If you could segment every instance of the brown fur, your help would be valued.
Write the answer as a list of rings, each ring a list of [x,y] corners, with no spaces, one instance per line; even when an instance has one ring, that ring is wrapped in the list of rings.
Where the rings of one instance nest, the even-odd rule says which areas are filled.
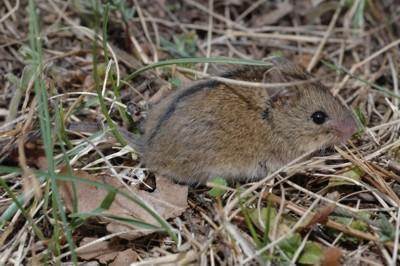
[[[203,81],[185,89],[176,91],[151,109],[145,125],[145,133],[142,139],[142,151],[143,161],[148,168],[162,175],[170,177],[182,183],[204,183],[209,179],[217,176],[229,179],[258,179],[266,176],[269,171],[275,170],[304,153],[315,150],[345,141],[356,129],[355,123],[350,111],[331,95],[328,89],[316,82],[285,88],[273,89],[253,88],[226,84],[214,81]],[[222,75],[233,79],[268,83],[281,82],[289,82],[308,79],[312,76],[296,65],[282,59],[273,59],[273,67],[243,67]],[[330,118],[324,125],[316,125],[310,117],[317,110],[324,110]]]

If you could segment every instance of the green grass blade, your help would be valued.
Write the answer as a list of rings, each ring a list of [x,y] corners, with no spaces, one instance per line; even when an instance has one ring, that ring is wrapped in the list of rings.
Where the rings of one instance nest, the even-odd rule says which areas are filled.
[[[44,236],[43,232],[39,229],[30,215],[25,209],[21,203],[20,199],[13,193],[4,180],[0,178],[0,185],[12,199],[14,203],[28,222],[37,236],[40,240],[45,241],[46,239]],[[0,221],[0,225],[4,227],[5,222],[2,218]]]
[[[49,175],[48,178],[51,188],[52,206],[53,218],[57,219],[59,213],[62,221],[63,227],[62,231],[64,232],[72,255],[72,260],[76,265],[77,259],[74,243],[72,237],[72,232],[69,226],[62,202],[58,190],[55,178],[55,163],[53,149],[53,137],[51,129],[51,120],[49,111],[47,90],[42,76],[43,70],[43,54],[39,30],[39,22],[36,10],[35,1],[31,0],[29,2],[29,38],[33,56],[32,65],[37,76],[34,82],[34,89],[36,97],[38,100],[38,105],[37,107],[39,115],[38,115],[42,139],[43,140]],[[59,241],[59,238],[54,238],[55,255],[58,256],[61,248]],[[53,234],[58,234],[58,224],[56,221],[53,228]]]
[[[353,78],[362,82],[365,84],[370,86],[376,90],[385,94],[393,97],[400,98],[400,95],[396,94],[388,89],[382,86],[380,86],[369,81],[354,75],[347,70],[345,68],[336,66],[335,64],[324,60],[321,60],[321,62],[330,68],[341,72],[346,74]]]
[[[114,135],[118,142],[124,146],[128,144],[119,131],[117,127],[112,119],[108,113],[108,110],[104,98],[102,94],[102,90],[100,84],[100,79],[98,71],[98,41],[99,43],[98,36],[99,27],[100,23],[99,18],[101,17],[101,13],[99,11],[99,5],[98,1],[95,1],[94,10],[93,9],[94,17],[94,28],[95,32],[94,37],[92,44],[92,48],[93,62],[92,60],[93,68],[93,77],[95,84],[96,91],[98,96],[100,107],[102,114],[104,115],[113,135]],[[107,44],[102,44],[105,45]]]
[[[104,210],[105,210],[109,209],[113,202],[116,196],[116,190],[111,190],[113,191],[109,191],[108,193],[101,203],[100,208]]]
[[[72,215],[70,215],[71,217],[85,219],[93,217],[102,217],[111,219],[120,222],[147,230],[155,230],[160,231],[163,229],[161,228],[153,225],[142,221],[126,217],[119,216],[115,215],[107,214],[100,213],[105,210],[101,209],[96,209],[95,211],[91,212],[86,212],[76,213]]]
[[[267,62],[259,60],[241,59],[222,57],[211,57],[207,58],[195,57],[193,58],[183,58],[167,60],[157,62],[143,67],[139,69],[127,76],[124,80],[126,82],[133,79],[140,74],[150,69],[171,65],[187,64],[192,63],[210,63],[233,64],[249,65],[264,66],[269,66],[272,64]]]

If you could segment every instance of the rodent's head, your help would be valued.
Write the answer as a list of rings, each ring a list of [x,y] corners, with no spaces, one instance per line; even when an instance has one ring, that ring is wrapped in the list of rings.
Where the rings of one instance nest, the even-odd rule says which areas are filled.
[[[332,95],[328,89],[318,82],[312,82],[275,90],[270,96],[267,111],[267,118],[272,125],[278,130],[275,132],[285,139],[289,139],[291,144],[296,145],[292,149],[302,152],[307,152],[346,142],[357,130],[357,125],[351,111],[347,108],[336,98]],[[309,79],[313,77],[297,67],[294,72],[284,73],[280,71],[279,75],[285,75],[285,78],[277,80],[290,82]],[[286,72],[289,69],[285,68]],[[274,79],[276,81],[276,75]]]

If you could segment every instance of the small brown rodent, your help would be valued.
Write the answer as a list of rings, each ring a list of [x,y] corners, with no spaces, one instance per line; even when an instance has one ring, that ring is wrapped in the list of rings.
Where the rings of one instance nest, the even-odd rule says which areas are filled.
[[[344,107],[320,82],[304,82],[299,85],[282,88],[268,89],[227,84],[214,80],[205,80],[197,83],[190,87],[176,91],[151,108],[144,126],[144,134],[140,141],[142,161],[149,169],[161,175],[169,177],[181,183],[204,183],[211,178],[220,177],[232,180],[244,179],[249,180],[265,177],[270,171],[276,170],[304,153],[344,142],[354,134],[357,128],[351,111]],[[270,59],[272,67],[251,66],[241,67],[236,70],[225,73],[222,77],[239,80],[268,83],[275,83],[303,81],[313,77],[300,67],[282,58]]]

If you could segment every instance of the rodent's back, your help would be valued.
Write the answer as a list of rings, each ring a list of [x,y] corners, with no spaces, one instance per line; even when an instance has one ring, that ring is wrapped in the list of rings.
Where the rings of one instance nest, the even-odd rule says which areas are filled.
[[[189,99],[196,95],[200,94],[206,91],[212,91],[208,98],[212,98],[215,89],[226,85],[221,82],[214,80],[207,80],[203,81],[197,82],[195,84],[189,87],[180,89],[172,93],[156,105],[151,108],[145,124],[145,128],[146,140],[151,140],[160,129],[163,123],[173,115],[176,115],[175,110],[177,106],[187,99]],[[225,73],[221,76],[228,78],[247,81],[260,82],[262,81],[264,72],[271,67],[269,66],[262,67],[258,66],[244,66]],[[219,93],[218,92],[214,95],[224,98],[226,91]],[[235,91],[229,91],[228,94]],[[236,88],[243,89],[241,88],[236,86]],[[252,88],[245,88],[251,90]],[[215,101],[212,99],[211,103]],[[242,100],[246,98],[242,98]]]

